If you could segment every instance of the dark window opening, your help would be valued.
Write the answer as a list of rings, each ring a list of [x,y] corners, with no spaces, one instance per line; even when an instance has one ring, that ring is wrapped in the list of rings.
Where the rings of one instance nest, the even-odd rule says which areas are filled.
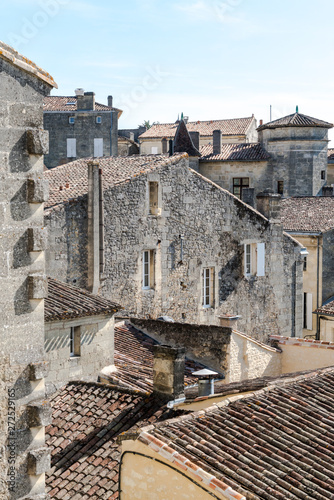
[[[243,188],[248,188],[249,186],[249,178],[233,178],[233,194],[239,198],[242,199],[242,192]]]
[[[278,194],[279,194],[283,195],[284,189],[284,181],[278,181],[277,186],[277,190]]]

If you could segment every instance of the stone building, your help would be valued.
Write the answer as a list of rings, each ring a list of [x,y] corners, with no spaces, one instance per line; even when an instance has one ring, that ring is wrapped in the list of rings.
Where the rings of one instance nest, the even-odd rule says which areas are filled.
[[[212,142],[213,138],[213,132],[221,129],[222,143],[240,143],[257,142],[256,119],[253,117],[230,119],[189,122],[185,120],[188,130],[192,137],[194,144],[197,149]],[[139,136],[140,150],[141,154],[160,154],[168,152],[168,142],[174,139],[180,121],[178,119],[175,123],[163,124],[155,124]]]
[[[189,168],[187,153],[168,158],[159,156],[116,158],[101,158],[99,164],[86,160],[80,160],[47,172],[51,194],[45,212],[45,224],[49,229],[48,274],[121,303],[129,314],[156,318],[166,313],[177,321],[192,323],[219,324],[219,314],[240,315],[239,329],[264,342],[270,332],[289,336],[300,336],[302,323],[302,272],[301,245],[285,233],[277,219],[275,195],[265,194],[259,199],[259,211],[254,210],[228,192]]]
[[[137,143],[132,139],[125,136],[122,136],[118,135],[118,154],[121,156],[130,156],[134,155],[139,154],[140,148],[139,149],[139,144]]]
[[[94,92],[85,92],[81,89],[75,89],[76,96],[49,96],[44,98],[44,129],[49,131],[49,152],[45,157],[45,164],[48,169],[80,158],[92,156],[97,157],[118,155],[118,120],[123,111],[113,107],[113,97],[108,95],[108,105],[96,103]]]
[[[44,299],[47,289],[44,265],[44,252],[47,239],[43,225],[43,203],[48,193],[43,181],[43,154],[47,152],[48,136],[43,130],[43,99],[57,85],[49,74],[5,44],[0,41],[0,108],[1,112],[0,137],[0,219],[1,223],[0,248],[0,397],[0,499],[44,499],[44,477],[50,463],[49,450],[45,447],[44,428],[50,421],[51,413],[45,399],[45,377],[47,372],[43,345],[44,341]]]

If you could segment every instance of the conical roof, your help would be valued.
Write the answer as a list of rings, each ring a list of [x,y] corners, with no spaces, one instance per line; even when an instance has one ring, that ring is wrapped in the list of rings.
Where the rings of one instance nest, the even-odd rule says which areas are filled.
[[[174,153],[184,152],[191,156],[201,156],[200,152],[196,149],[188,132],[187,127],[183,119],[180,122],[174,138]]]
[[[259,126],[257,129],[259,131],[270,128],[270,129],[288,127],[311,127],[332,128],[333,124],[323,121],[297,112],[292,114]]]

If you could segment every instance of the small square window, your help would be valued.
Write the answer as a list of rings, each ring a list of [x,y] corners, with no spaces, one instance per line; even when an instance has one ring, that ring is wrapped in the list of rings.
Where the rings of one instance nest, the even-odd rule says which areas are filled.
[[[326,179],[326,172],[327,171],[323,170],[321,172],[321,179],[324,180]]]
[[[69,124],[74,124],[75,122],[75,117],[69,117]]]
[[[70,330],[70,356],[73,357],[80,356],[81,354],[81,330],[80,326],[76,326],[78,327],[71,327]]]
[[[283,195],[284,189],[284,181],[278,181],[277,184],[277,190],[278,194],[279,194]]]
[[[303,271],[306,271],[307,269],[307,256],[304,256],[303,265]]]
[[[102,121],[101,116],[97,116],[96,118],[96,122],[97,124],[101,124]]]

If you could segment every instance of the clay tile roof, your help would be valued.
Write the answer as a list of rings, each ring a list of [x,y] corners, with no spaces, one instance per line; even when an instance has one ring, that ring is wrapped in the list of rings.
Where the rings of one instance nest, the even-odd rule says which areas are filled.
[[[332,316],[334,316],[334,299],[333,297],[325,303],[315,311],[317,313]]]
[[[92,294],[87,291],[59,281],[48,276],[48,296],[44,302],[44,313],[45,321],[52,321],[104,314],[113,314],[123,307],[102,297]]]
[[[247,498],[286,500],[314,499],[325,500],[334,497],[334,367],[314,372],[281,386],[262,389],[248,397],[226,400],[209,409],[174,419],[166,423],[154,424],[153,428],[143,429],[139,439],[149,445],[154,438],[154,449],[160,450],[162,446],[167,446],[171,462],[176,460],[193,471],[205,471],[198,476],[205,474],[209,485],[214,489],[216,485],[224,490],[227,486]]]
[[[328,148],[328,161],[330,162],[334,162],[334,148]]]
[[[300,232],[324,232],[334,228],[334,197],[328,196],[322,197],[296,197],[282,200],[281,205],[281,215],[283,226],[285,231]]]
[[[77,111],[77,96],[48,96],[44,98],[44,104],[43,111]],[[117,108],[107,106],[103,104],[95,103],[95,111],[118,111],[120,116],[123,112]]]
[[[206,121],[188,122],[187,124],[187,128],[189,132],[195,131],[200,133],[201,136],[212,136],[214,130],[221,130],[223,136],[230,135],[245,135],[255,117],[248,117],[246,118],[242,118]],[[170,123],[168,124],[156,124],[139,136],[139,139],[154,138],[164,138],[173,139],[178,127],[178,123]]]
[[[332,128],[333,124],[314,118],[299,113],[295,113],[281,118],[262,125],[257,128],[258,131],[270,128],[275,129],[273,128],[292,127],[311,127]]]
[[[120,446],[117,442],[117,438],[121,433],[174,416],[175,412],[166,408],[160,400],[151,395],[137,391],[131,391],[96,383],[74,382],[67,385],[51,396],[51,403],[53,411],[53,422],[46,429],[46,443],[51,449],[51,469],[47,473],[46,481],[47,491],[51,498],[56,500],[65,499],[99,500],[104,499],[112,500],[118,498],[118,483],[119,463],[121,452]]]
[[[31,61],[24,56],[20,54],[14,49],[5,43],[0,41],[0,58],[8,61],[19,68],[35,76],[46,83],[52,87],[59,88],[51,75]]]
[[[120,384],[134,389],[143,390],[151,392],[153,388],[153,346],[159,343],[150,337],[131,325],[123,323],[119,323],[115,325],[114,341],[115,345],[114,361],[117,371],[108,376],[109,380],[116,385]],[[203,368],[202,364],[186,359],[185,368],[185,376],[184,381],[186,385],[198,384],[198,378],[192,376],[192,372]]]
[[[247,143],[229,144],[223,143],[221,146],[221,153],[214,155],[213,152],[213,145],[209,144],[200,148],[200,152],[202,156],[199,161],[264,161],[268,160],[270,156],[264,148],[258,143]]]
[[[88,162],[93,160],[93,158],[85,158],[68,163],[50,170],[44,173],[45,177],[49,182],[50,192],[49,200],[45,203],[45,209],[55,206],[86,195],[88,191]],[[136,156],[123,157],[119,156],[115,157],[103,157],[98,159],[101,168],[103,172],[103,190],[121,183],[128,181],[133,177],[152,171],[164,165],[177,163],[188,155],[178,155],[168,158],[162,155]]]
[[[184,120],[181,120],[178,127],[175,135],[174,144],[174,153],[182,152],[186,152],[190,156],[200,156],[200,153],[195,147],[190,136],[185,123]]]

